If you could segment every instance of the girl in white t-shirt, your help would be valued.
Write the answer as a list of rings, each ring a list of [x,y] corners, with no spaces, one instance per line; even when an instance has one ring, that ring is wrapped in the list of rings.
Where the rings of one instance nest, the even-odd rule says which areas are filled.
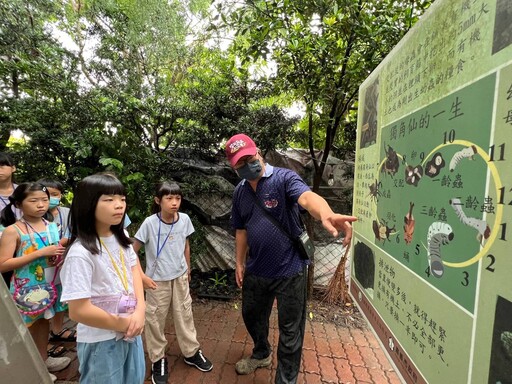
[[[68,301],[70,318],[79,323],[77,327],[77,351],[82,384],[141,384],[144,380],[145,368],[143,348],[140,336],[143,330],[145,318],[145,304],[141,277],[137,264],[137,257],[131,246],[131,241],[124,231],[123,224],[126,209],[125,190],[122,184],[115,176],[108,174],[97,174],[85,178],[78,184],[71,207],[70,226],[71,234],[70,245],[66,253],[61,275],[63,290],[61,301]]]

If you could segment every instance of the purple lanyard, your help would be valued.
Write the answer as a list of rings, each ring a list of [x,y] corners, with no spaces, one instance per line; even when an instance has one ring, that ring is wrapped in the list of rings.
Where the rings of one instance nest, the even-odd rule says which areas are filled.
[[[32,232],[36,234],[40,239],[46,248],[46,246],[49,246],[49,244],[47,244],[43,238],[27,221],[23,220],[23,221],[25,224],[27,230],[27,234],[29,234],[32,243],[34,244],[33,238],[30,234],[29,227],[32,231]],[[46,223],[45,220],[42,219],[44,223],[45,223],[47,236],[49,237],[49,233],[47,221]]]
[[[169,237],[170,236],[174,225],[177,220],[172,222],[171,225],[169,232],[165,238],[164,243],[163,241],[162,247],[160,247],[160,243],[161,225],[162,221],[161,216],[157,214],[157,216],[159,220],[159,224],[157,242],[157,252],[156,259],[158,259]]]

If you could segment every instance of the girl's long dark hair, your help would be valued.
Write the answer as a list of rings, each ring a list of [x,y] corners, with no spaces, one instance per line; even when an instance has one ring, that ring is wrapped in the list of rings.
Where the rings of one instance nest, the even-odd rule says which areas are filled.
[[[13,210],[13,206],[16,208],[21,208],[22,203],[27,197],[31,192],[44,191],[49,198],[49,193],[47,189],[43,184],[36,182],[31,182],[27,183],[23,183],[18,185],[13,192],[13,193],[9,198],[9,204],[1,211],[0,218],[0,223],[5,227],[6,227],[15,223],[17,219],[15,214]],[[50,221],[53,221],[53,217],[47,212],[44,217]]]
[[[5,152],[0,152],[0,166],[7,166],[11,167],[15,166],[14,160],[13,159],[11,155]],[[14,174],[12,174],[11,177],[11,182],[14,183],[15,183],[14,178]]]
[[[7,166],[11,167],[15,165],[13,159],[9,154],[4,152],[0,152],[0,165],[3,166]]]
[[[176,195],[183,196],[182,192],[178,184],[174,182],[168,181],[162,181],[156,185],[155,190],[154,196],[161,200],[164,196],[169,195]],[[153,200],[152,208],[151,210],[153,214],[161,212],[161,206]]]
[[[124,185],[113,175],[109,174],[96,174],[91,176],[86,177],[78,183],[70,209],[69,226],[71,233],[70,246],[77,238],[87,250],[93,254],[99,254],[99,237],[96,231],[96,221],[95,212],[99,198],[103,195],[126,195]],[[126,234],[123,227],[126,211],[120,223],[116,225],[111,225],[110,228],[120,245],[126,248],[133,242]]]

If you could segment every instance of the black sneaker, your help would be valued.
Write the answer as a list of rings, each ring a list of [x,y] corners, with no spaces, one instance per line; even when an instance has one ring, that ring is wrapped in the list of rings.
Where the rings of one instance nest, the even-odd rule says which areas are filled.
[[[167,384],[169,375],[168,372],[168,362],[166,358],[165,357],[152,364],[153,365],[152,370],[152,383],[155,384]]]
[[[189,365],[194,366],[201,371],[206,372],[211,371],[213,367],[213,365],[203,354],[201,350],[198,350],[193,356],[188,358],[184,358],[184,362]]]

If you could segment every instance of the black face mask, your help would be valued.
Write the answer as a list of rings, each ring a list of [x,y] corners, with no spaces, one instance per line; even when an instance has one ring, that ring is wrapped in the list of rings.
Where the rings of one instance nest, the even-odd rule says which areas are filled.
[[[253,180],[257,179],[260,175],[262,168],[261,164],[259,160],[256,160],[250,163],[247,163],[242,167],[236,170],[237,173],[240,178],[252,181]]]

